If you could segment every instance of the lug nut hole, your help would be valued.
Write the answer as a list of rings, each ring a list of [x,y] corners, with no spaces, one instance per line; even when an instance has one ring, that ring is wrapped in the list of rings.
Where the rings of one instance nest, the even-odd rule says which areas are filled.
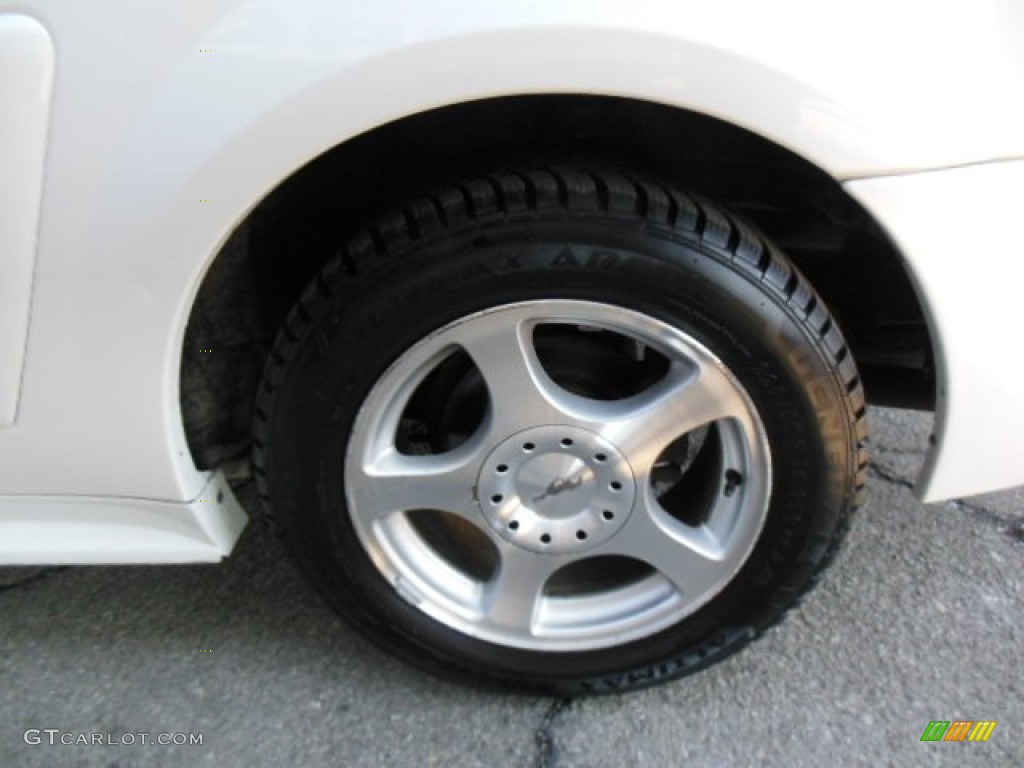
[[[622,488],[622,483],[618,481],[613,481],[608,485],[612,491],[620,491]]]
[[[507,472],[509,468],[507,464],[499,464],[496,468],[496,472],[499,474],[503,474]]]
[[[551,542],[551,538],[550,534],[545,533],[540,536],[540,540],[542,544],[547,544]]]
[[[491,496],[491,501],[495,504],[499,504],[503,500],[503,496],[500,494],[496,494]]]
[[[586,540],[587,536],[587,535],[586,531],[582,530],[578,530],[576,533],[576,538],[581,541]]]
[[[601,513],[604,520],[609,521],[613,520],[615,516],[614,512],[610,510],[605,510]]]
[[[561,441],[561,445],[564,447],[569,447],[573,445],[573,440],[569,438],[563,438]]]
[[[514,531],[518,530],[520,526],[519,520],[513,520],[508,523],[509,530]]]
[[[743,481],[743,477],[741,473],[734,469],[730,469],[725,472],[725,485],[723,491],[723,495],[727,497],[731,496],[735,493],[736,489],[742,485]]]
[[[595,461],[599,463],[605,462],[607,459],[607,455],[603,453],[597,453],[594,457]]]
[[[536,447],[534,443],[530,442],[525,442],[522,447],[525,452],[529,452],[533,451]]]

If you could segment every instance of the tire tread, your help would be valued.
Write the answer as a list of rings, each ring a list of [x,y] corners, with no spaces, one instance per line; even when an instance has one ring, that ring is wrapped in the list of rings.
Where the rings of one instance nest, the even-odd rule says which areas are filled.
[[[269,354],[257,399],[253,429],[252,461],[264,520],[279,538],[284,538],[269,495],[265,462],[268,419],[283,371],[300,341],[327,305],[351,281],[386,267],[410,246],[481,220],[552,216],[595,217],[633,225],[666,235],[683,244],[700,244],[716,258],[731,265],[772,294],[831,363],[837,387],[843,395],[856,444],[849,469],[853,481],[851,497],[827,530],[814,531],[795,577],[776,587],[757,625],[741,629],[728,642],[709,640],[707,648],[684,661],[685,672],[696,671],[750,640],[781,620],[816,585],[837,556],[867,482],[868,454],[865,390],[838,325],[805,277],[772,245],[744,222],[670,184],[589,169],[558,167],[497,173],[433,192],[374,222],[324,265],[289,315]],[[617,689],[614,680],[593,680],[575,687],[558,687],[559,694],[596,693]],[[675,677],[683,673],[675,668],[664,676]]]

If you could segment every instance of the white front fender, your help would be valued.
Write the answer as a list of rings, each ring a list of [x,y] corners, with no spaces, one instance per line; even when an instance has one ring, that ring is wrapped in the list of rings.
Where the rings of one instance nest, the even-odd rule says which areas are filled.
[[[924,501],[934,501],[1024,484],[1024,355],[1020,339],[1024,323],[1024,242],[1020,230],[1021,203],[1024,199],[1024,160],[846,183],[846,188],[880,221],[900,248],[927,312],[937,356],[939,387],[934,441],[915,490]]]

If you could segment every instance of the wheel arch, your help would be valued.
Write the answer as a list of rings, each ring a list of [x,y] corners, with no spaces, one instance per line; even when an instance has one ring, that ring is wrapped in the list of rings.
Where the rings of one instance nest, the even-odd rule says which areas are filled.
[[[926,318],[897,250],[871,217],[834,178],[809,161],[758,134],[706,114],[645,100],[578,94],[535,94],[466,101],[413,114],[384,124],[332,147],[286,178],[243,218],[208,266],[191,307],[181,358],[181,405],[187,438],[197,467],[210,468],[245,453],[259,375],[279,325],[305,285],[346,239],[396,201],[473,174],[515,166],[573,162],[620,169],[671,180],[749,219],[778,244],[808,276],[842,325],[873,402],[933,408],[936,390]]]

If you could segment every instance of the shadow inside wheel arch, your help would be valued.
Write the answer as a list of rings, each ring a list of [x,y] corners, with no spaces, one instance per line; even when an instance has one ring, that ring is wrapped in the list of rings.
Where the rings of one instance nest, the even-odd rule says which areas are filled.
[[[356,232],[393,205],[443,185],[495,170],[566,163],[617,170],[667,180],[712,200],[765,232],[809,278],[844,331],[872,403],[934,409],[936,385],[931,344],[921,308],[897,252],[867,213],[829,176],[796,155],[749,131],[694,112],[630,99],[575,95],[542,95],[499,98],[454,105],[407,117],[352,139],[319,156],[284,181],[237,227],[204,276],[186,329],[181,366],[181,405],[186,435],[196,465],[206,470],[247,454],[257,385],[275,335],[295,301],[323,264]]]

